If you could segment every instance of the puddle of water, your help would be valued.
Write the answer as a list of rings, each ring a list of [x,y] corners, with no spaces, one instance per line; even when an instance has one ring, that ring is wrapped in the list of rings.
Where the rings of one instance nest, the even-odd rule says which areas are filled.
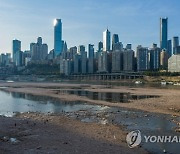
[[[20,141],[15,138],[11,138],[7,136],[5,136],[0,139],[5,142],[9,142],[13,144],[19,143]]]
[[[12,93],[0,91],[0,115],[6,116],[10,117],[14,115],[18,112],[22,113],[27,112],[33,112],[52,113],[56,113],[71,112],[75,112],[79,110],[90,110],[92,107],[97,109],[97,110],[101,108],[101,106],[88,104],[85,102],[74,101],[70,102],[66,101],[61,101],[57,99],[51,97],[41,96],[37,96],[28,94],[12,92]]]
[[[16,138],[10,138],[10,142],[13,144],[15,144],[19,142]]]
[[[115,103],[128,103],[132,101],[133,100],[145,99],[152,98],[156,98],[160,96],[152,95],[136,95],[129,93],[120,93],[104,92],[96,92],[81,90],[77,89],[75,90],[58,90],[60,91],[55,90],[59,93],[66,94],[73,94],[79,96],[84,96],[90,99],[95,100],[101,100],[110,102]]]
[[[9,87],[7,87],[1,86],[0,89],[5,89]]]

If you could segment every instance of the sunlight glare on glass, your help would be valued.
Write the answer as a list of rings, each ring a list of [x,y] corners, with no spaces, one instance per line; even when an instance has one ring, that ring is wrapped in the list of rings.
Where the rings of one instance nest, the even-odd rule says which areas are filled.
[[[57,23],[57,19],[54,19],[54,25],[55,27]]]

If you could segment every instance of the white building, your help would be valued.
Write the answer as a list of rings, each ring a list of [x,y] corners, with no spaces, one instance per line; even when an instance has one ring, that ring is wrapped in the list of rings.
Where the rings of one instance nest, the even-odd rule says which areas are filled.
[[[110,51],[111,41],[111,36],[109,35],[111,35],[109,30],[107,28],[107,30],[103,32],[103,51]]]
[[[168,71],[171,72],[180,72],[180,55],[172,55],[168,60]]]

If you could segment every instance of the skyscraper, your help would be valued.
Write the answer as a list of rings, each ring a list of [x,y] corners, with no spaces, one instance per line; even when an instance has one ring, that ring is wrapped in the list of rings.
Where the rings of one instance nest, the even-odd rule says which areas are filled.
[[[150,63],[150,69],[153,70],[158,70],[160,67],[160,57],[161,49],[157,47],[156,47],[149,49]]]
[[[81,56],[84,52],[85,54],[85,46],[84,45],[80,45],[78,48],[78,52]]]
[[[90,44],[88,46],[88,59],[89,57],[88,62],[88,73],[94,73],[94,45]]]
[[[168,57],[171,57],[172,55],[172,41],[170,40],[168,40],[167,47]]]
[[[61,19],[55,19],[54,22],[54,48],[55,56],[58,56],[62,51],[62,46],[63,48],[62,41],[62,24]]]
[[[99,52],[101,53],[97,53],[99,54],[98,57],[98,72],[99,72],[103,73],[101,72],[106,73],[108,72],[108,53],[106,52]]]
[[[38,37],[37,40],[37,44],[40,45],[42,44],[42,37]]]
[[[88,46],[88,58],[94,58],[94,45],[90,44]]]
[[[32,53],[33,47],[35,44],[36,43],[30,43],[30,53],[32,57]]]
[[[124,50],[123,53],[123,70],[126,71],[132,71],[130,72],[134,71],[134,51],[132,50]]]
[[[113,51],[122,51],[123,50],[123,46],[122,42],[117,42],[119,43],[115,43],[113,46]]]
[[[173,37],[173,54],[177,54],[177,48],[179,45],[179,37]]]
[[[17,40],[13,40],[13,62],[16,63],[16,53],[21,51],[21,41]]]
[[[63,47],[63,52],[67,52],[67,50],[68,50],[66,41],[65,40]]]
[[[34,45],[30,44],[32,45],[32,53],[31,57],[32,55],[32,60],[35,61],[45,60],[47,58],[48,52],[48,45],[47,44],[43,44],[42,42],[42,38],[40,37],[37,38],[37,43],[32,44]]]
[[[114,52],[114,45],[117,43],[119,43],[119,39],[118,34],[113,34],[112,39],[112,49]]]
[[[132,44],[127,44],[126,47],[126,49],[132,50]]]
[[[107,30],[103,32],[103,51],[110,51],[110,47],[111,45],[110,40],[111,42],[111,36],[109,35],[111,35],[109,30],[107,28]]]
[[[103,49],[103,42],[100,41],[98,44],[98,52],[101,52]]]
[[[136,54],[137,60],[137,70],[140,71],[145,71],[149,69],[149,55],[148,48],[142,47],[141,45],[137,47],[137,53],[136,51],[137,56]]]
[[[160,54],[160,64],[162,69],[166,70],[168,67],[168,58],[169,56],[167,52],[165,51],[167,50],[162,50]]]
[[[168,35],[168,18],[160,18],[160,48],[163,49],[167,49],[167,45]]]
[[[119,72],[123,71],[123,51],[116,51],[112,52],[112,72]]]

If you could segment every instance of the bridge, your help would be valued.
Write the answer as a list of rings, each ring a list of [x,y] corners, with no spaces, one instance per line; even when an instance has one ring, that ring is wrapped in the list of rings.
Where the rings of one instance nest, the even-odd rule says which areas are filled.
[[[70,74],[69,79],[74,80],[116,80],[131,79],[143,79],[144,75],[140,74],[142,73],[132,72],[122,72],[120,73],[104,73],[88,74],[81,74],[71,75]]]

